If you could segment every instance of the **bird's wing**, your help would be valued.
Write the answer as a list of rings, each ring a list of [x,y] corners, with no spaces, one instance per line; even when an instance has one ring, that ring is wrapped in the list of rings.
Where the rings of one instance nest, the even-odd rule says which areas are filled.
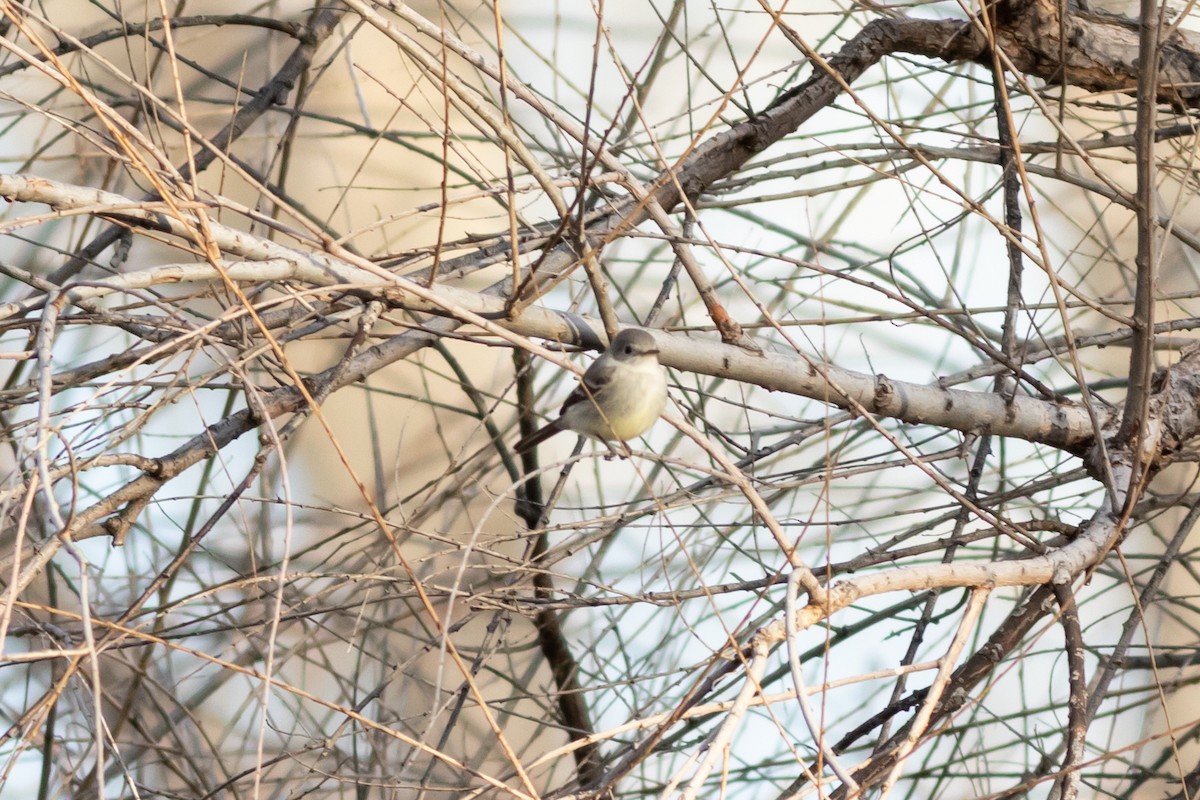
[[[594,398],[604,390],[612,381],[613,370],[611,366],[602,365],[597,361],[585,373],[581,382],[565,400],[560,410],[560,415],[565,412],[568,408],[581,402],[594,402]]]

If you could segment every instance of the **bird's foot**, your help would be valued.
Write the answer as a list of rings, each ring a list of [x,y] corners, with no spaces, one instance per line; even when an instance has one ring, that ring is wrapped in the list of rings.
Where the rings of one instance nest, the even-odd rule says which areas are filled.
[[[632,453],[627,444],[623,442],[605,442],[608,451],[604,458],[606,461],[610,461],[614,458],[626,459],[631,457]]]

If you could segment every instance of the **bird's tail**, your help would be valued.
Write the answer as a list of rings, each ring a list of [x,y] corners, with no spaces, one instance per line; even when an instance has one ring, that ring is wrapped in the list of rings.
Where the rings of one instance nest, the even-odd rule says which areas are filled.
[[[515,452],[519,454],[530,450],[545,440],[562,430],[561,420],[557,419],[553,421],[517,441],[514,447]]]

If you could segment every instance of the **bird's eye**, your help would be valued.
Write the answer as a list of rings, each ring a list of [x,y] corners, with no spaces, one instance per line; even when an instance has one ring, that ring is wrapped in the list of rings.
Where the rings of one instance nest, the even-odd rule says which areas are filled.
[[[632,346],[628,345],[626,345],[623,351],[627,354],[632,354],[633,350]]]

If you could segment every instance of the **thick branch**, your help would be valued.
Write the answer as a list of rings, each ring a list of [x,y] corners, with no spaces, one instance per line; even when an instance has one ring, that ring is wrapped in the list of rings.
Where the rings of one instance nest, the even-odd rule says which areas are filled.
[[[912,383],[845,370],[801,354],[773,353],[757,354],[732,346],[655,332],[664,364],[681,370],[727,378],[904,421],[927,424],[963,431],[989,430],[996,435],[1020,438],[1080,452],[1091,444],[1095,432],[1085,408],[1022,396],[1006,399],[989,392],[974,392]],[[474,292],[442,284],[427,289],[381,271],[372,272],[321,253],[293,249],[211,222],[209,233],[223,252],[246,260],[263,262],[261,279],[290,279],[316,285],[351,287],[362,294],[413,311],[462,318],[463,312],[492,320],[513,333],[594,347],[601,345],[603,330],[597,321],[531,307],[514,320],[505,320],[506,298],[496,291]],[[111,216],[118,211],[123,218],[190,240],[192,221],[153,213],[118,195],[25,176],[0,174],[0,196],[15,200],[47,203],[59,209],[82,209]],[[199,265],[185,277],[181,267],[163,267],[159,279],[163,284],[202,277],[209,268],[212,281],[221,278],[216,269]],[[125,274],[111,283],[112,288],[152,285],[153,281]],[[253,263],[237,265],[237,279],[251,280]],[[102,293],[106,282],[90,282],[78,295]],[[0,316],[28,309],[18,303],[0,309]],[[287,276],[284,263],[294,264],[294,272]],[[64,288],[69,300],[75,298],[70,286]]]

